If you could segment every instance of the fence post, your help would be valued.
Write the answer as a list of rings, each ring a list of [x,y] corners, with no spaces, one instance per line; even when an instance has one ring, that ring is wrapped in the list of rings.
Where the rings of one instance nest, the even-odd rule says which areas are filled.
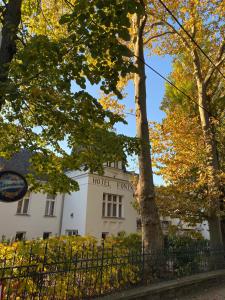
[[[40,277],[39,278],[40,282],[40,286],[38,287],[39,291],[38,290],[39,297],[40,299],[42,295],[42,291],[44,296],[43,288],[44,280],[44,274],[45,266],[47,259],[47,254],[48,244],[46,241],[45,247],[43,261],[43,263],[41,271],[38,272]]]
[[[142,283],[145,279],[145,253],[144,248],[144,244],[142,241],[141,259],[142,257]]]
[[[100,296],[102,293],[103,274],[104,258],[104,245],[105,247],[104,243],[104,239],[102,242],[102,253],[101,258],[100,273]]]

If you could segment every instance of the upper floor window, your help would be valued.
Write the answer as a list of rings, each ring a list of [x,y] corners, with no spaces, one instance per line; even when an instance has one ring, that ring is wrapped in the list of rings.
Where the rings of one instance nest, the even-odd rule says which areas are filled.
[[[24,197],[24,198],[18,201],[17,208],[17,212],[16,212],[17,214],[26,215],[28,214],[29,205],[30,197],[30,193],[27,193]]]
[[[45,216],[54,216],[55,206],[55,201],[56,195],[51,194],[47,194],[47,197],[45,209]]]
[[[122,196],[113,194],[108,194],[104,193],[103,196],[102,211],[102,215],[103,217],[107,217],[122,218],[123,216],[123,211]]]
[[[114,162],[108,162],[107,161],[106,166],[114,168],[117,168],[121,169],[121,162],[116,161]]]

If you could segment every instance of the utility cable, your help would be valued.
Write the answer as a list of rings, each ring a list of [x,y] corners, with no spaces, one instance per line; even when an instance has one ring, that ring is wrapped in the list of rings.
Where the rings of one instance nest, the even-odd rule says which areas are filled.
[[[138,56],[133,53],[133,56],[140,60],[143,64],[160,77],[164,80],[181,93],[194,103],[200,107],[204,110],[212,117],[218,121],[220,122],[222,120],[220,120],[215,116],[211,114],[211,112],[201,105],[190,96],[184,92],[184,91],[179,88],[171,81],[164,76],[155,69],[148,64],[142,59]]]
[[[219,68],[212,60],[203,49],[202,49],[191,35],[184,27],[180,22],[178,19],[172,12],[165,4],[162,0],[158,0],[166,10],[173,18],[180,27],[186,34],[196,46],[202,53],[211,63],[218,71],[225,80],[225,77],[223,73],[221,72]]]

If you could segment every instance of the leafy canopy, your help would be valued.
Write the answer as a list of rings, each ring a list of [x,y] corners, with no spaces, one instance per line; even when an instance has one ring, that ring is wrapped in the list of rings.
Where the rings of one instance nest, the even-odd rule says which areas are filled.
[[[5,91],[4,106],[2,110],[0,130],[2,134],[0,138],[0,155],[8,158],[11,154],[24,148],[36,153],[31,160],[34,174],[29,176],[30,183],[34,188],[66,192],[78,188],[77,183],[65,176],[65,170],[86,168],[92,171],[103,172],[103,163],[107,161],[120,160],[126,161],[125,152],[131,153],[137,149],[137,142],[124,136],[118,135],[114,132],[113,127],[116,122],[125,122],[122,118],[104,109],[95,98],[86,92],[86,83],[97,84],[106,94],[112,92],[121,97],[120,93],[117,88],[117,83],[120,77],[135,71],[130,58],[131,54],[127,47],[118,43],[118,38],[126,41],[130,39],[128,29],[130,25],[128,15],[134,13],[138,8],[135,1],[131,2],[126,0],[110,1],[97,0],[89,2],[82,0],[69,2],[48,0],[42,2],[23,0],[22,21],[18,35],[17,52],[10,66],[9,80],[4,87]],[[36,182],[35,177],[47,175],[48,179],[47,183]],[[70,155],[65,148],[74,149]]]

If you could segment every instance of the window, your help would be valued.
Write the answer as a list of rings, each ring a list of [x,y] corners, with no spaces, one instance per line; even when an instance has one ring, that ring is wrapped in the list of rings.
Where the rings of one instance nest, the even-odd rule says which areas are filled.
[[[55,202],[56,195],[49,194],[48,193],[47,198],[45,209],[45,216],[54,216]]]
[[[47,239],[51,236],[51,232],[44,232],[43,235],[43,239]]]
[[[25,240],[25,238],[26,232],[17,232],[15,238],[16,241],[20,241]]]
[[[78,234],[78,230],[66,230],[66,235],[71,236],[77,236]]]
[[[23,215],[27,215],[28,213],[29,204],[30,194],[28,193],[24,198],[18,201],[17,208],[17,212],[15,213]]]
[[[170,221],[166,221],[164,220],[162,221],[161,222],[161,226],[162,230],[168,230],[169,227],[171,222]]]
[[[140,231],[142,229],[142,225],[141,218],[139,218],[136,220],[137,230],[138,231]]]
[[[102,232],[102,239],[106,239],[106,238],[109,234],[109,232]]]
[[[119,210],[119,214],[118,212],[119,218],[122,218],[122,198],[123,197],[119,196],[119,205],[118,203]]]
[[[103,196],[102,211],[102,215],[103,217],[122,218],[123,216],[123,209],[122,200],[122,196],[119,195],[109,194],[104,193]]]
[[[108,162],[107,161],[106,166],[114,168],[119,168],[119,164],[116,160],[115,162]]]

